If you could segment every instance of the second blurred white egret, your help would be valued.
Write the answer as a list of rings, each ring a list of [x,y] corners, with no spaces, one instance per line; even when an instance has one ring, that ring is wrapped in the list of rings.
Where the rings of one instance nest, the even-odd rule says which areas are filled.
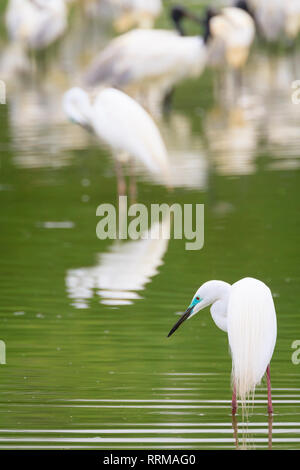
[[[110,148],[117,162],[125,162],[132,158],[144,164],[150,171],[164,175],[167,181],[168,175],[168,158],[166,149],[157,126],[149,115],[138,103],[121,91],[111,88],[106,88],[99,91],[92,102],[87,92],[78,87],[74,87],[65,93],[63,100],[64,109],[68,117],[74,122],[89,130],[94,132],[97,137]]]

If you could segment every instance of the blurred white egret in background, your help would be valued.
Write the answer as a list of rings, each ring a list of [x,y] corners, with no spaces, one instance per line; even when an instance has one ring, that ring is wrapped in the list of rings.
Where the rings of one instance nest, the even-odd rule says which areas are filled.
[[[125,32],[133,27],[146,28],[152,28],[154,24],[155,20],[160,14],[162,10],[162,4],[161,0],[110,0],[116,8],[118,16],[114,22],[115,29],[119,32]]]
[[[21,43],[23,47],[33,49],[40,49],[46,47],[53,42],[64,33],[67,25],[67,10],[65,0],[10,0],[6,12],[6,25],[11,40]]]
[[[206,282],[199,288],[194,296],[190,305],[171,330],[168,336],[172,335],[182,323],[206,307],[211,306],[210,310],[213,319],[218,328],[228,333],[228,337],[232,359],[232,382],[233,388],[232,413],[236,414],[237,404],[237,398],[241,398],[243,410],[246,408],[246,401],[255,391],[256,386],[260,383],[266,371],[267,374],[268,402],[268,411],[271,415],[273,411],[272,406],[270,372],[270,363],[276,342],[277,332],[277,325],[275,307],[270,289],[261,281],[251,278],[244,278],[231,285],[225,282],[215,280]]]
[[[206,12],[205,23],[205,38],[208,48],[208,61],[210,65],[228,65],[234,69],[239,69],[244,66],[248,58],[251,46],[255,37],[255,24],[253,19],[247,12],[240,8],[232,7],[226,7],[217,12],[209,8]]]
[[[202,37],[182,37],[176,32],[165,30],[148,30],[136,29],[113,39],[109,45],[102,51],[90,66],[85,77],[85,84],[91,88],[103,84],[121,89],[132,96],[140,102],[149,110],[156,114],[162,100],[172,89],[175,84],[185,78],[200,75],[206,65],[206,48]]]
[[[109,146],[115,158],[116,163],[125,163],[131,158],[143,163],[151,172],[158,173],[168,179],[168,173],[169,163],[166,148],[156,125],[150,116],[138,103],[121,91],[111,88],[106,88],[99,91],[92,102],[89,96],[83,89],[76,87],[66,92],[63,99],[63,106],[66,114],[72,121],[93,132],[104,143]],[[124,193],[124,182],[120,173],[120,167],[116,167],[120,194]]]
[[[113,22],[113,25],[117,32],[121,33],[135,27],[142,28],[152,28],[156,19],[162,12],[162,0],[83,0],[85,9],[89,16],[97,16],[107,21]]]
[[[269,42],[280,41],[285,38],[292,40],[296,38],[300,31],[300,0],[244,0],[241,2],[237,2],[243,4],[243,8],[252,13],[256,21],[259,33]]]
[[[77,308],[88,308],[88,300],[93,298],[94,294],[98,295],[102,304],[113,306],[127,305],[132,304],[135,299],[142,299],[138,292],[144,290],[145,285],[150,282],[151,278],[158,273],[158,268],[162,263],[162,259],[166,252],[168,247],[168,235],[170,232],[170,217],[165,217],[162,221],[153,223],[149,230],[142,234],[141,239],[121,242],[117,241],[113,244],[107,253],[102,253],[97,256],[97,264],[93,267],[74,269],[68,270],[66,277],[66,286],[69,297],[73,300],[72,305]],[[161,237],[164,232],[165,236]]]
[[[35,82],[29,85],[25,80],[14,84],[12,91],[9,95],[9,112],[8,116],[12,143],[14,150],[12,161],[18,168],[58,168],[71,165],[73,156],[68,150],[85,149],[89,143],[88,134],[82,129],[76,127],[67,121],[61,105],[62,91],[60,80],[55,81],[53,76],[48,76],[39,86]]]

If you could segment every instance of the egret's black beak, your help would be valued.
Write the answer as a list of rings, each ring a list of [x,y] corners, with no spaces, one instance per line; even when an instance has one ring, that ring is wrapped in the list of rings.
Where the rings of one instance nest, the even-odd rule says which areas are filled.
[[[169,338],[179,327],[185,320],[189,318],[191,314],[194,307],[195,306],[190,306],[180,318],[170,331],[168,335]]]

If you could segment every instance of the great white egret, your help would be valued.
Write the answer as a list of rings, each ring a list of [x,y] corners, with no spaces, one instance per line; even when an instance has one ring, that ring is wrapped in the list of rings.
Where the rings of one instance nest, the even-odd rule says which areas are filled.
[[[6,26],[11,40],[19,42],[25,47],[32,49],[42,49],[50,44],[63,34],[67,25],[67,10],[65,0],[10,0],[6,13]]]
[[[97,137],[110,148],[117,162],[121,163],[126,162],[131,158],[141,162],[152,172],[161,174],[168,178],[168,158],[166,148],[156,125],[150,116],[138,103],[121,91],[111,88],[106,88],[99,91],[92,102],[87,92],[77,86],[66,92],[63,98],[63,105],[66,115],[74,122],[88,130],[94,132]],[[124,193],[124,183],[120,182],[119,194]]]
[[[156,109],[164,98],[172,89],[175,84],[185,78],[200,75],[205,66],[207,54],[203,38],[199,36],[181,37],[177,32],[165,30],[153,30],[135,29],[112,40],[109,44],[96,58],[87,71],[83,83],[89,87],[96,87],[102,84],[115,87],[121,89],[139,101],[149,110]]]
[[[231,285],[226,282],[214,280],[206,282],[197,290],[188,308],[171,330],[168,336],[172,335],[182,323],[206,307],[211,306],[211,315],[217,327],[227,333],[232,357],[232,382],[233,388],[232,411],[235,415],[237,408],[237,398],[241,399],[243,408],[245,407],[246,399],[252,394],[266,372],[267,376],[268,400],[268,411],[271,415],[273,411],[272,405],[270,373],[270,363],[276,342],[277,330],[276,314],[271,291],[263,282],[252,278],[244,278]]]

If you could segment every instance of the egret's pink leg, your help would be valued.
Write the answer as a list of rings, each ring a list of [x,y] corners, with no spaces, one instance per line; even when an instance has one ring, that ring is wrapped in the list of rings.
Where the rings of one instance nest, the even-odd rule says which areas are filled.
[[[126,181],[124,177],[122,166],[122,165],[119,161],[115,159],[115,168],[117,179],[117,185],[118,197],[121,196],[126,195]]]
[[[237,410],[237,406],[236,391],[236,387],[234,384],[233,388],[232,401],[232,415],[235,415]]]
[[[270,370],[270,365],[268,365],[266,373],[267,373],[267,379],[268,397],[268,413],[271,414],[273,413],[272,401],[271,390]]]

